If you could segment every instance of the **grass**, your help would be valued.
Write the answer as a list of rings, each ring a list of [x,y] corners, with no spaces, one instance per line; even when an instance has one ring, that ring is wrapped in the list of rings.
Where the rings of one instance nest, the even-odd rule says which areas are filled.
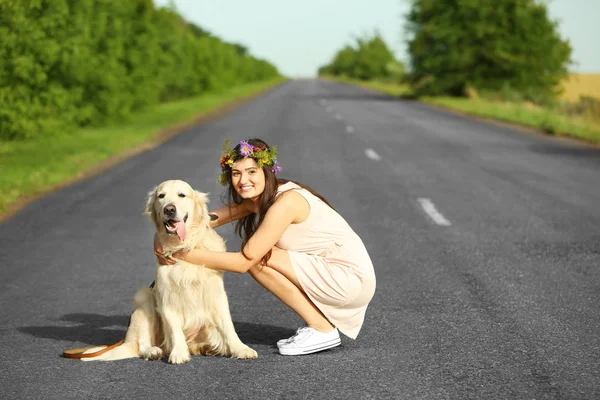
[[[279,78],[274,80],[235,87],[219,93],[213,93],[185,100],[160,104],[135,114],[125,123],[108,125],[103,127],[81,129],[67,136],[40,139],[28,141],[0,141],[0,191],[3,195],[0,199],[0,218],[10,211],[15,205],[57,186],[82,176],[103,163],[111,160],[122,159],[141,150],[153,147],[164,139],[168,132],[174,133],[178,126],[189,124],[207,114],[238,100],[255,95],[284,82],[286,78]]]
[[[573,138],[596,145],[600,144],[600,118],[596,116],[570,115],[559,112],[553,108],[545,108],[536,106],[530,103],[518,103],[495,101],[478,98],[463,98],[439,96],[440,97],[419,97],[419,101],[447,109],[464,113],[470,115],[512,123],[540,130],[552,135],[564,136]],[[345,78],[330,78],[337,81],[356,85],[367,88],[401,98],[415,98],[412,89],[407,85],[370,81],[366,82],[352,80]],[[581,78],[567,81],[565,93],[569,92],[571,96],[578,99],[580,94],[587,94],[590,90],[590,78],[582,87],[583,91],[577,92],[573,82],[581,82]],[[596,97],[600,97],[600,93],[594,93]]]
[[[526,103],[518,103],[500,102],[478,99],[457,98],[449,97],[425,97],[420,100],[426,103],[466,113],[470,115],[488,118],[517,124],[538,129],[552,135],[566,136],[582,140],[589,143],[600,144],[600,122],[578,116],[571,116],[559,114],[555,110],[532,106]]]

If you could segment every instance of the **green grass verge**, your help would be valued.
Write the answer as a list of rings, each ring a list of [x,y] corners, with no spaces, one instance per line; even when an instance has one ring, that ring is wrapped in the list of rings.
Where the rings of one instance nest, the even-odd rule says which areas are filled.
[[[417,99],[422,102],[471,115],[517,124],[526,127],[534,128],[550,134],[575,138],[596,145],[600,144],[600,121],[589,118],[560,114],[556,110],[538,107],[525,103],[500,102],[481,99],[475,99],[448,97],[421,97]],[[352,80],[344,78],[335,78],[327,77],[336,81],[360,86],[401,98],[415,98],[412,89],[407,85],[395,84],[373,81],[365,82]]]
[[[233,102],[259,93],[275,86],[287,80],[285,77],[268,81],[239,86],[217,93],[207,94],[200,97],[156,105],[133,115],[127,122],[95,128],[80,129],[64,137],[45,138],[28,141],[0,141],[0,192],[4,194],[0,198],[0,217],[19,201],[44,192],[67,181],[74,179],[112,157],[125,154],[133,148],[144,146],[151,147],[160,141],[160,133],[181,124],[190,123],[208,113]]]
[[[503,102],[496,102],[478,99],[455,98],[449,97],[425,97],[419,99],[426,103],[466,113],[466,114],[508,122],[538,129],[552,135],[572,137],[593,144],[600,144],[600,123],[593,120],[581,117],[558,114],[555,110],[538,107],[532,107],[526,104]]]

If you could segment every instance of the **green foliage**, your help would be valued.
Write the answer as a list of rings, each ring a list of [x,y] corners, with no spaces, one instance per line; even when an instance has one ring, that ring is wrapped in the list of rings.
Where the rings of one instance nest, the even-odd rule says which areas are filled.
[[[0,140],[7,140],[57,135],[80,126],[97,125],[116,119],[126,118],[134,111],[160,102],[194,96],[209,91],[226,89],[233,86],[272,78],[279,75],[275,67],[266,61],[252,57],[244,46],[225,42],[199,27],[184,21],[176,11],[168,8],[156,8],[152,0],[0,0],[0,126]]]
[[[408,49],[411,59],[411,81],[416,84],[421,94],[437,95],[441,94],[462,95],[469,86],[482,91],[498,91],[513,96],[515,91],[526,100],[541,102],[554,98],[559,82],[568,75],[568,66],[571,61],[571,47],[567,40],[562,40],[557,31],[557,23],[549,20],[546,5],[536,0],[412,0],[411,9],[407,15]]]
[[[365,36],[366,37],[356,39],[356,45],[353,47],[349,45],[338,51],[330,63],[319,68],[319,76],[325,75],[345,77],[354,79],[365,80],[383,79],[387,80],[391,79],[400,80],[404,72],[404,66],[396,60],[392,53],[378,32],[371,37]]]
[[[102,165],[111,165],[116,161],[121,160],[146,149],[154,147],[167,138],[177,125],[177,132],[210,114],[233,102],[254,97],[275,86],[285,82],[285,78],[279,77],[269,80],[239,85],[217,93],[214,92],[180,100],[148,106],[142,110],[133,112],[127,121],[117,121],[97,127],[78,128],[70,135],[40,137],[33,140],[0,141],[0,193],[0,216],[14,205],[23,204],[23,199],[44,192],[52,187],[83,176]]]

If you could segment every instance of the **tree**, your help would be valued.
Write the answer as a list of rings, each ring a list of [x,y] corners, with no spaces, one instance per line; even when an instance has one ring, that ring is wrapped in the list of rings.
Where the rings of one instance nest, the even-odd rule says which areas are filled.
[[[382,79],[386,79],[391,77],[398,78],[398,73],[404,70],[402,65],[396,59],[378,32],[371,36],[366,35],[356,39],[356,46],[347,45],[337,52],[330,64],[323,66],[319,69],[319,75],[326,75],[343,76],[361,80]]]
[[[562,39],[557,31],[557,22],[550,20],[545,3],[535,0],[413,0],[407,16],[406,30],[409,36],[408,49],[411,60],[412,82],[420,83],[419,92],[426,94],[440,94],[463,95],[467,87],[472,86],[479,90],[499,91],[508,88],[515,90],[531,100],[547,99],[556,95],[556,89],[561,80],[568,75],[568,66],[571,62],[571,47],[568,41]]]
[[[64,134],[78,126],[99,125],[111,120],[123,119],[133,112],[159,102],[185,98],[250,82],[268,79],[279,75],[275,66],[250,54],[244,45],[224,41],[201,27],[188,22],[176,12],[174,5],[157,8],[152,0],[0,0],[0,141],[32,138]]]

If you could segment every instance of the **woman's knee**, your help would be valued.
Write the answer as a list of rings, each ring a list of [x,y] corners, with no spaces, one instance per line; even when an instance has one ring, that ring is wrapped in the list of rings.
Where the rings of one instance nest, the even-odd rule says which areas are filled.
[[[271,251],[270,257],[266,263],[266,266],[280,272],[282,272],[286,270],[290,270],[292,267],[290,259],[287,251],[280,249],[274,246]]]
[[[254,277],[262,273],[267,272],[264,268],[272,270],[278,271],[278,261],[277,261],[279,257],[273,257],[273,255],[279,256],[279,254],[282,250],[278,249],[275,246],[271,252],[269,259],[266,262],[262,261],[259,263],[252,266],[249,271],[250,275]]]
[[[248,272],[255,280],[259,280],[257,278],[262,274],[265,272],[264,269],[269,267],[261,263],[260,263],[253,265],[248,271]]]

